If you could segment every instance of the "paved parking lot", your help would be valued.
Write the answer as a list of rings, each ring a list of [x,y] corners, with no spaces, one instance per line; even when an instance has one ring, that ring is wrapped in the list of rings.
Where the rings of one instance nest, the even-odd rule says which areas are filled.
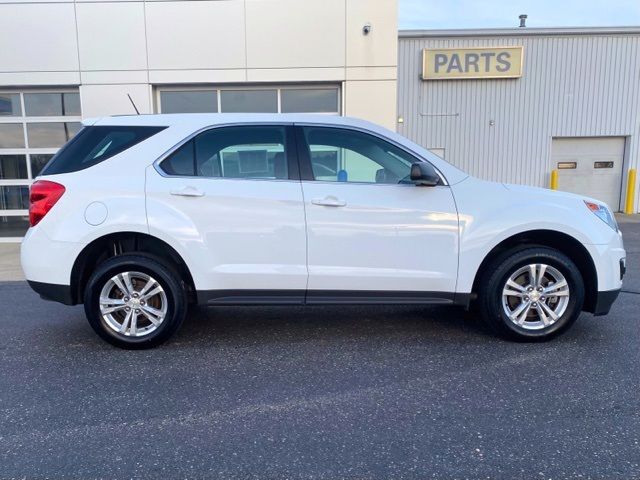
[[[174,341],[157,350],[137,352],[121,351],[102,343],[91,331],[80,307],[70,308],[41,300],[22,282],[0,283],[0,477],[103,478],[522,478],[640,478],[640,293],[622,293],[610,316],[598,319],[584,313],[572,330],[558,340],[542,344],[507,343],[490,335],[478,322],[460,310],[440,307],[220,308],[196,312]],[[624,223],[630,273],[624,289],[640,292],[640,223]]]

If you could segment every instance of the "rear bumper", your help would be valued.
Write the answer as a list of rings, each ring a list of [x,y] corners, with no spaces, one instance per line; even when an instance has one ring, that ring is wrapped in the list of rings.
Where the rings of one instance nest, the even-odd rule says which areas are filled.
[[[608,314],[610,310],[612,305],[615,301],[620,293],[620,288],[615,290],[603,291],[598,292],[597,297],[596,304],[593,313],[595,316],[599,316]]]
[[[41,298],[61,303],[67,305],[74,305],[73,297],[71,293],[71,287],[68,285],[63,285],[40,282],[28,280],[28,283],[33,290],[40,295]]]
[[[21,245],[21,265],[27,280],[31,281],[62,285],[70,283],[72,267],[79,254],[86,245],[80,243],[56,241],[50,239],[39,225],[27,231]]]

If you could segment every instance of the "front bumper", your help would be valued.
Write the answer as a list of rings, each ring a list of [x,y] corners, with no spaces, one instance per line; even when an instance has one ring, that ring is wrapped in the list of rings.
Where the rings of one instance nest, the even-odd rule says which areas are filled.
[[[609,312],[613,303],[614,303],[618,296],[621,290],[616,288],[616,290],[602,291],[598,291],[596,303],[593,313],[596,317],[597,316],[607,315]]]

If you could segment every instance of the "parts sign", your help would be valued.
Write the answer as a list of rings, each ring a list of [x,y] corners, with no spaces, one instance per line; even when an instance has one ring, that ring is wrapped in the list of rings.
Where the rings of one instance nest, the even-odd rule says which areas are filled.
[[[523,46],[509,47],[456,48],[428,49],[423,49],[423,65],[422,80],[467,79],[500,78],[517,78],[522,76],[523,64]]]

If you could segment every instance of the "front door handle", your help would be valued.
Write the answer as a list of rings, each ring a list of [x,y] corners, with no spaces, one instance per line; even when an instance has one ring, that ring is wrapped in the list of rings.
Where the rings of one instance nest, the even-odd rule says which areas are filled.
[[[328,196],[326,197],[312,200],[311,203],[315,205],[333,207],[342,207],[346,206],[346,202],[334,196]]]
[[[171,195],[179,196],[192,197],[201,197],[205,195],[205,193],[192,186],[186,186],[181,188],[172,190],[170,192]]]

